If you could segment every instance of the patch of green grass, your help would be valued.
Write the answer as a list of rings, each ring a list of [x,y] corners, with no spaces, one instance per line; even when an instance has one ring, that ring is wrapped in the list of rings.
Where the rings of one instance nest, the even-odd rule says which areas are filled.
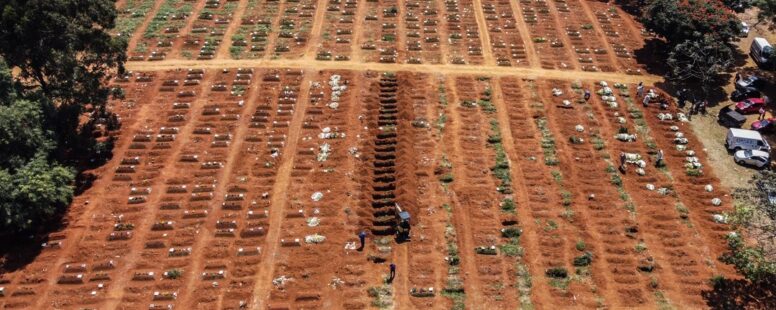
[[[665,297],[662,291],[658,290],[654,292],[658,309],[663,310],[671,310],[675,309],[671,304],[669,300]]]
[[[637,253],[641,253],[647,250],[647,247],[645,243],[644,242],[640,242],[635,245],[634,249]]]
[[[510,257],[521,256],[523,255],[523,249],[519,244],[519,242],[518,238],[514,237],[515,238],[510,238],[508,243],[499,246],[501,253],[505,255]]]
[[[562,173],[558,170],[552,170],[551,173],[555,181],[559,183],[563,181],[563,178]]]
[[[551,231],[555,230],[559,227],[557,223],[556,222],[552,220],[548,220],[545,227],[544,226],[544,230],[548,232]]]
[[[582,240],[580,240],[576,242],[575,247],[578,251],[584,251],[586,249],[586,245],[584,241]]]
[[[503,212],[514,213],[516,209],[516,206],[512,198],[506,198],[501,202],[500,207]]]
[[[611,175],[611,183],[614,185],[619,187],[622,186],[622,180],[620,176],[616,174],[612,174],[614,175]]]
[[[436,126],[440,133],[444,130],[447,118],[446,114],[442,113],[439,116],[439,118],[437,120]]]
[[[392,295],[392,289],[390,285],[384,285],[382,286],[371,287],[367,289],[368,295],[373,298],[371,305],[378,308],[384,309],[389,308],[393,306]]]

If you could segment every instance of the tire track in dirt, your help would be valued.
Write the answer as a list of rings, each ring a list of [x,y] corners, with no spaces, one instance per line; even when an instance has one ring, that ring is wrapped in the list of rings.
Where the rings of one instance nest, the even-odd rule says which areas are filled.
[[[306,59],[311,60],[315,59],[316,55],[315,50],[319,47],[323,25],[326,21],[325,16],[328,0],[318,0],[315,13],[313,17],[313,25],[309,37],[312,39],[307,42],[306,49],[302,58]]]
[[[485,64],[490,65],[495,65],[495,61],[493,56],[492,45],[490,41],[490,37],[486,20],[484,14],[481,0],[473,0],[474,11],[476,19],[478,26],[478,30],[481,44],[483,48],[483,52],[484,60]]]
[[[191,15],[187,18],[185,26],[178,31],[179,35],[176,37],[181,38],[190,35],[194,25],[197,21],[200,14],[203,10],[206,4],[206,0],[199,0],[196,4],[192,9]],[[166,59],[180,59],[184,50],[183,46],[184,44],[183,40],[175,40],[175,42],[171,48],[172,53],[167,55]],[[203,60],[197,60],[200,64]],[[226,44],[224,41],[220,44]]]
[[[452,89],[458,100],[454,102],[454,108],[452,112],[460,123],[457,127],[457,140],[459,148],[452,159],[454,171],[457,167],[463,168],[453,174],[457,180],[453,181],[452,187],[459,203],[454,210],[455,224],[459,226],[468,245],[461,247],[460,252],[464,255],[463,264],[471,264],[475,266],[464,266],[472,280],[479,283],[479,291],[474,293],[481,296],[478,303],[471,304],[473,309],[501,308],[518,300],[516,290],[505,290],[505,283],[512,283],[506,270],[511,267],[503,262],[509,258],[503,251],[492,253],[474,249],[479,247],[496,248],[501,245],[501,214],[498,206],[501,201],[501,195],[493,192],[499,186],[489,170],[491,164],[495,163],[495,153],[488,146],[485,129],[488,128],[489,118],[476,104],[472,107],[464,102],[481,100],[489,87],[487,81],[477,81],[472,77],[455,77]]]
[[[280,28],[280,23],[283,17],[283,13],[286,7],[287,1],[278,1],[277,12],[273,18],[271,26],[269,27],[270,31],[266,44],[266,48],[267,52],[260,60],[267,59],[267,58],[271,59],[275,58],[276,53],[275,52],[276,44],[278,40],[281,27]]]
[[[194,250],[191,258],[192,264],[183,277],[186,279],[178,299],[179,304],[184,305],[190,309],[196,308],[197,298],[199,296],[194,296],[196,283],[201,280],[198,275],[203,269],[203,265],[206,261],[204,248],[214,239],[216,226],[219,219],[216,215],[218,212],[214,210],[208,216],[204,223],[200,227],[197,238],[192,247]],[[236,142],[230,144],[224,167],[218,172],[217,180],[220,180],[216,186],[213,195],[217,199],[224,196],[227,192],[227,187],[230,183],[228,178],[239,163],[238,157],[243,147],[246,133],[248,130],[248,124],[241,120],[248,120],[258,104],[258,100],[259,92],[258,85],[261,81],[260,77],[256,77],[249,89],[247,104],[243,105],[239,122],[231,140]],[[218,300],[222,300],[223,295],[221,293]]]
[[[131,278],[131,269],[139,260],[139,256],[142,252],[144,239],[137,236],[130,241],[130,249],[128,257],[122,258],[124,265],[118,268],[116,280],[113,281],[107,294],[108,299],[105,308],[108,309],[117,309],[120,305],[126,284]],[[207,94],[211,91],[206,87],[211,84],[216,74],[210,71],[200,85],[199,90],[204,89],[201,94],[192,105],[189,114],[191,118],[181,129],[176,141],[188,141],[193,134],[196,121],[192,120],[201,113],[207,101]],[[136,231],[144,232],[151,231],[151,226],[156,218],[159,208],[151,207],[159,204],[164,192],[161,189],[153,192],[148,198],[146,204],[150,208],[149,212],[146,212],[141,222],[135,228]],[[160,175],[171,174],[176,169],[173,163],[179,159],[185,143],[181,142],[175,144],[168,157],[162,165],[163,169]],[[156,183],[161,187],[171,177],[168,177]]]
[[[600,271],[605,279],[613,279],[598,283],[607,302],[614,307],[635,307],[654,303],[653,299],[642,290],[646,285],[644,276],[639,274],[633,251],[636,241],[628,241],[628,238],[639,239],[638,231],[629,231],[628,227],[633,226],[632,221],[624,208],[612,209],[616,207],[608,204],[617,200],[618,195],[612,184],[602,185],[600,181],[608,179],[605,173],[606,163],[596,156],[590,144],[572,142],[570,138],[582,135],[575,128],[575,124],[588,124],[587,129],[591,128],[577,107],[569,109],[561,108],[560,99],[576,100],[578,95],[563,95],[555,98],[546,90],[543,97],[548,103],[549,125],[561,142],[557,145],[571,165],[561,167],[563,177],[567,179],[574,198],[573,206],[584,206],[588,207],[575,207],[575,213],[582,214],[574,223],[591,235],[594,264],[603,267]],[[565,92],[572,91],[564,82],[550,81],[544,89],[557,88]],[[595,194],[594,198],[589,198],[589,194]],[[589,225],[583,221],[591,221]]]
[[[406,53],[407,49],[407,31],[399,31],[396,40],[396,49],[399,55],[396,61],[397,63],[406,62],[408,57]],[[396,29],[406,30],[406,9],[405,0],[396,0],[396,6],[398,10],[398,13],[396,17],[397,21]]]
[[[441,188],[434,174],[435,159],[441,157],[441,148],[434,138],[436,129],[429,125],[425,129],[413,124],[414,138],[413,148],[417,157],[414,171],[417,182],[418,205],[422,206],[415,217],[417,221],[414,227],[414,236],[408,247],[411,254],[407,272],[410,277],[411,288],[425,288],[434,287],[437,292],[432,298],[410,296],[413,306],[426,309],[439,308],[445,306],[444,297],[439,293],[445,285],[445,277],[448,271],[445,267],[449,264],[439,264],[445,261],[446,254],[442,249],[446,248],[444,232],[445,213],[442,209],[438,192]],[[415,117],[412,121],[425,120],[432,125],[433,114],[438,98],[438,76],[423,74],[407,74],[408,85],[413,85],[414,89],[407,92]]]
[[[573,235],[568,224],[558,228],[563,232],[552,236],[546,234],[551,223],[562,222],[561,212],[551,206],[561,205],[561,193],[557,183],[550,180],[548,167],[558,165],[556,151],[548,147],[554,146],[554,138],[546,128],[545,106],[541,103],[535,80],[519,81],[514,78],[503,78],[500,83],[505,102],[508,106],[509,128],[515,145],[521,145],[511,153],[523,173],[514,177],[520,179],[526,184],[525,201],[524,207],[517,206],[518,213],[523,215],[523,230],[526,241],[527,262],[533,271],[529,276],[536,274],[541,280],[530,279],[530,294],[538,307],[555,307],[568,306],[568,299],[560,299],[561,292],[552,287],[543,272],[550,268],[559,267],[568,268],[571,254],[566,251],[571,242],[565,237]]]
[[[439,46],[440,46],[441,59],[441,63],[445,64],[449,63],[450,47],[447,40],[444,40],[444,38],[449,38],[450,34],[449,29],[447,25],[447,20],[444,18],[439,18],[439,25],[436,30],[440,38]],[[432,5],[429,5],[429,8],[437,10],[437,15],[444,17],[441,12],[445,12],[445,8],[442,1],[438,1],[434,0]]]
[[[453,225],[458,227],[456,228],[459,238],[459,253],[461,256],[461,264],[464,270],[463,280],[467,289],[466,307],[470,309],[476,309],[483,304],[482,290],[477,279],[477,271],[475,263],[475,253],[467,250],[475,247],[472,235],[472,231],[468,216],[459,211],[461,204],[456,191],[452,190],[452,195],[451,199],[454,204],[453,213]],[[455,81],[450,78],[446,78],[445,84],[445,88],[449,90],[449,96],[451,104],[449,111],[451,126],[445,131],[452,141],[452,152],[449,157],[453,163],[453,175],[461,176],[465,175],[463,170],[465,167],[458,158],[462,152],[461,141],[459,134],[461,130],[461,119],[459,114],[455,105],[459,100],[455,87]],[[456,183],[461,182],[461,177],[456,181],[451,184],[456,187]]]
[[[364,25],[365,21],[367,5],[366,1],[358,1],[358,8],[355,15],[354,19],[352,41],[353,43],[350,44],[351,52],[351,59],[355,62],[361,63],[365,61],[364,60],[361,50],[363,34],[363,30],[366,26]]]
[[[587,0],[569,0],[572,1],[578,1],[587,17],[591,22],[596,33],[599,39],[602,39],[604,45],[607,51],[607,55],[610,60],[611,64],[621,71],[623,70],[622,66],[618,60],[614,49],[608,40],[604,39],[607,37],[600,25],[597,21],[595,15],[590,7],[587,3]]]
[[[447,265],[437,263],[444,261],[444,255],[440,252],[435,240],[444,240],[443,234],[432,227],[438,206],[434,206],[435,191],[437,184],[433,171],[435,144],[430,135],[431,128],[419,126],[418,120],[428,120],[429,99],[433,98],[437,85],[429,83],[436,80],[424,74],[402,72],[397,74],[399,86],[398,93],[400,155],[397,159],[398,166],[402,168],[399,192],[405,193],[398,196],[404,209],[410,211],[413,221],[410,241],[397,244],[395,256],[399,270],[399,281],[394,288],[395,304],[402,307],[432,308],[442,302],[439,292],[432,297],[417,297],[409,293],[414,289],[425,289],[432,287],[439,289],[444,285],[440,278],[447,270],[439,270]],[[441,239],[428,239],[429,235],[441,237]]]
[[[145,18],[141,24],[135,30],[127,44],[127,51],[130,52],[135,50],[139,41],[143,38],[144,33],[145,33],[148,26],[157,14],[160,8],[165,1],[166,0],[155,0],[155,3],[151,10],[148,11]]]
[[[96,199],[83,207],[83,211],[78,214],[82,217],[69,221],[67,233],[70,236],[64,240],[66,246],[60,250],[59,259],[50,267],[50,273],[46,282],[52,289],[47,289],[37,298],[37,302],[34,308],[45,308],[44,302],[47,302],[48,296],[56,285],[59,274],[60,267],[69,262],[72,258],[79,245],[83,240],[88,229],[89,215],[93,215],[95,208],[101,205],[100,201]],[[121,136],[114,149],[114,154],[126,154],[131,143],[131,136],[127,133],[137,132],[140,127],[146,124],[140,120],[148,119],[152,117],[152,104],[146,104],[140,107],[140,111],[135,115],[129,128],[122,128],[127,134]],[[74,202],[80,201],[80,198],[95,197],[100,197],[106,194],[110,187],[111,182],[104,179],[108,176],[103,174],[102,178],[95,180],[97,187],[92,188],[78,197],[74,198]],[[113,160],[98,169],[102,171],[115,171],[120,164],[120,161]],[[157,78],[153,83],[150,83],[145,91],[145,97],[149,96],[159,87],[161,79]],[[71,207],[68,213],[69,218],[75,213],[75,208]],[[101,183],[99,179],[103,179]]]
[[[521,118],[520,127],[525,131],[518,134],[523,137],[533,140],[535,147],[539,146],[536,130],[528,120],[528,116],[524,113],[513,113],[522,111],[516,105],[508,103],[502,88],[501,80],[493,79],[493,85],[494,103],[496,108],[504,149],[507,154],[515,192],[514,200],[517,206],[516,213],[518,219],[522,219],[519,223],[523,232],[520,237],[520,244],[527,245],[525,253],[521,259],[529,265],[528,269],[536,272],[544,269],[538,261],[542,257],[532,249],[539,249],[536,239],[540,228],[532,221],[528,220],[530,211],[524,208],[529,207],[529,190],[526,183],[528,178],[523,169],[525,165],[519,164],[520,159],[515,157],[519,154],[516,144],[517,140],[512,136],[513,119]],[[538,290],[547,290],[546,286],[543,281],[533,281],[530,290],[520,294],[527,294],[527,297],[521,296],[521,305],[526,305],[524,298],[528,298],[529,302],[537,306],[548,305],[545,296],[537,293]],[[525,142],[521,140],[520,149],[532,149]],[[509,100],[522,99],[511,92],[508,96]],[[526,102],[522,100],[519,104]]]
[[[254,299],[253,309],[259,309],[267,303],[274,274],[275,260],[280,242],[280,229],[284,219],[284,210],[287,204],[287,190],[291,180],[291,173],[304,117],[309,99],[309,93],[305,92],[300,95],[291,123],[289,125],[288,139],[289,143],[284,150],[285,154],[278,168],[271,196],[274,197],[269,210],[270,215],[266,240],[266,250],[262,255],[262,260],[256,274],[256,280],[252,295]],[[300,85],[305,86],[309,83],[311,73],[305,71],[305,75]]]
[[[687,243],[680,239],[673,243],[683,246],[667,252],[674,257],[671,270],[676,276],[681,287],[683,306],[699,307],[705,305],[705,301],[701,297],[702,292],[709,289],[706,280],[713,275],[719,274],[729,278],[737,274],[731,265],[716,263],[716,259],[723,253],[728,251],[726,236],[731,228],[726,224],[716,222],[711,216],[731,211],[732,199],[726,189],[721,186],[705,156],[696,157],[702,165],[702,176],[688,176],[686,166],[688,158],[697,156],[678,149],[675,140],[679,132],[687,139],[686,150],[701,153],[703,146],[697,139],[687,124],[676,120],[676,113],[680,111],[673,105],[667,110],[659,110],[654,103],[648,108],[642,109],[656,146],[665,151],[665,160],[668,170],[673,172],[668,181],[672,192],[677,193],[676,200],[684,208],[676,207],[680,217],[693,227],[689,230],[692,235],[691,240],[698,245],[694,248],[699,252],[695,259],[688,260],[684,257],[689,255],[684,247]],[[657,118],[658,113],[673,113],[674,120],[661,121]],[[720,198],[721,206],[714,206],[711,202],[713,198]],[[713,190],[709,192],[705,188],[709,184]]]
[[[235,32],[241,27],[242,23],[242,19],[245,14],[248,3],[249,0],[239,0],[238,6],[232,15],[229,25],[224,33],[222,41],[220,44],[217,52],[215,58],[230,58],[229,50],[232,46],[232,37]]]
[[[557,7],[555,1],[546,1],[549,12],[552,19],[554,21],[556,32],[559,38],[563,43],[563,49],[570,49],[573,45],[571,41],[565,31],[565,27],[563,27],[562,21]],[[570,58],[569,61],[572,69],[577,70],[581,68],[578,58],[574,57],[569,50],[569,54]]]
[[[510,5],[512,9],[514,18],[515,18],[517,27],[521,35],[525,48],[530,67],[535,68],[541,68],[541,62],[537,53],[533,42],[531,38],[531,33],[523,17],[524,13],[522,9],[519,4],[519,1],[509,1]]]
[[[193,60],[169,60],[153,62],[128,62],[125,67],[129,70],[146,71],[153,71],[192,67],[199,67],[208,69],[217,68],[236,68],[240,67],[251,68],[281,68],[304,69],[315,68],[319,70],[389,71],[395,72],[400,71],[438,73],[454,75],[501,76],[518,76],[524,78],[535,79],[539,78],[561,80],[616,80],[625,83],[634,83],[643,82],[647,85],[663,82],[663,77],[653,76],[637,76],[618,73],[575,71],[567,71],[532,68],[489,66],[478,65],[474,66],[466,66],[447,64],[442,65],[420,64],[404,64],[366,63],[351,61],[314,61],[294,59],[265,59],[245,60],[217,59],[205,62]]]
[[[658,266],[651,274],[655,275],[655,294],[659,294],[658,289],[666,292],[672,304],[688,307],[702,307],[704,303],[701,298],[701,289],[706,286],[703,280],[711,277],[712,272],[708,267],[701,264],[704,248],[708,248],[704,241],[692,236],[689,242],[684,239],[694,235],[690,222],[682,219],[676,208],[670,207],[675,205],[679,199],[644,189],[649,184],[662,187],[673,183],[668,174],[659,170],[651,162],[644,168],[646,175],[640,176],[633,172],[623,175],[622,179],[627,193],[638,194],[629,196],[636,202],[635,211],[638,230],[642,232],[650,255],[643,255],[639,266]],[[603,138],[610,147],[609,155],[615,159],[620,152],[642,154],[646,157],[655,152],[646,145],[650,138],[629,124],[640,121],[634,116],[643,117],[638,114],[630,114],[625,107],[621,105],[614,109],[610,107],[608,113],[604,108],[604,104],[596,97],[592,106],[598,117],[604,119],[602,128],[608,128],[604,132],[614,133],[619,132],[618,127],[628,128],[630,132],[642,134],[638,142],[624,142],[614,139],[611,134]],[[623,117],[629,116],[631,122],[614,124],[618,118],[617,113]],[[650,256],[655,256],[655,263],[647,260]],[[686,277],[693,274],[697,277]]]

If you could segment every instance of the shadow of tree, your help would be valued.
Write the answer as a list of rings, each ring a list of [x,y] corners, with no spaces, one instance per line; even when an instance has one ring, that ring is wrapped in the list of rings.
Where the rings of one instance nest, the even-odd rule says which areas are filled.
[[[712,309],[776,309],[776,275],[759,282],[754,283],[744,279],[723,279],[715,281],[712,289],[704,291],[701,293],[707,304]]]

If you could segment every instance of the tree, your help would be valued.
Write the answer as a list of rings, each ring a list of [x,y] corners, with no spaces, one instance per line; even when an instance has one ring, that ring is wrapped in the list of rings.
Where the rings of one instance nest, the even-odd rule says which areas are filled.
[[[4,235],[28,231],[47,223],[70,202],[73,194],[72,184],[74,177],[73,170],[48,159],[49,155],[56,146],[50,131],[46,130],[44,112],[50,105],[47,100],[34,101],[23,97],[17,91],[20,86],[13,82],[8,66],[0,59],[0,234]]]
[[[72,169],[47,161],[45,154],[39,154],[14,172],[4,169],[0,169],[0,231],[7,233],[16,233],[41,229],[52,220],[70,203],[73,193],[73,189],[71,185],[75,175]]]
[[[776,22],[776,1],[772,0],[753,0],[752,6],[759,8],[758,17],[759,21],[767,21],[772,23]]]
[[[727,215],[729,222],[734,230],[746,232],[753,241],[749,244],[737,233],[728,235],[728,244],[731,251],[723,256],[722,260],[735,266],[738,271],[748,279],[752,281],[763,281],[776,276],[776,203],[771,202],[771,197],[776,194],[776,172],[770,171],[762,171],[754,176],[751,181],[751,187],[741,188],[735,190],[736,205],[734,211]]]
[[[72,199],[75,170],[62,164],[82,167],[86,163],[97,163],[111,156],[112,140],[97,142],[92,133],[98,118],[113,126],[117,126],[117,120],[105,107],[111,91],[106,82],[115,74],[121,74],[126,57],[126,40],[112,36],[106,31],[114,27],[116,17],[115,0],[0,0],[0,236],[36,231],[57,218]],[[9,67],[19,71],[12,75]]]
[[[55,107],[48,116],[52,131],[57,135],[58,153],[85,156],[78,151],[89,148],[82,144],[94,143],[79,136],[79,117],[90,108],[96,111],[95,117],[104,117],[107,113],[104,108],[110,93],[106,83],[115,72],[122,73],[126,55],[126,42],[124,38],[113,37],[105,31],[114,27],[116,18],[115,1],[107,0],[0,0],[0,54],[10,66],[20,70],[18,78],[25,83],[21,95],[28,97],[44,97]]]
[[[740,32],[741,23],[733,12],[721,1],[717,0],[650,0],[643,12],[642,21],[646,27],[665,38],[671,46],[690,40],[700,40],[705,36],[712,36],[720,44],[726,44]]]
[[[733,61],[733,50],[726,44],[717,42],[713,36],[707,35],[698,40],[691,39],[674,46],[666,62],[671,70],[671,77],[676,80],[685,83],[699,82],[705,93],[709,91],[708,87],[718,78],[719,73],[730,68]]]

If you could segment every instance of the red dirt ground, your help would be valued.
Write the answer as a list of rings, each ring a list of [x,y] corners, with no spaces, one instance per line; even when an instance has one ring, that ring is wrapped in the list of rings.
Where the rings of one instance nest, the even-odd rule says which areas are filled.
[[[157,0],[129,40],[131,55],[140,44],[156,48],[143,34],[164,5],[193,7],[185,19],[165,23],[182,25],[162,61],[130,61],[128,68],[141,69],[111,83],[124,89],[127,98],[111,101],[110,107],[123,121],[111,162],[91,172],[99,177],[90,189],[76,197],[67,214],[65,228],[50,234],[40,253],[24,266],[0,272],[0,307],[7,309],[244,309],[363,309],[377,307],[405,309],[604,308],[703,308],[712,306],[703,296],[713,275],[737,278],[734,269],[716,260],[726,249],[727,226],[713,221],[712,216],[730,209],[732,202],[727,190],[720,185],[688,123],[658,119],[657,114],[677,111],[642,106],[635,96],[635,82],[661,80],[644,74],[632,54],[644,44],[639,25],[623,11],[598,1],[385,0],[375,1],[222,1],[213,11],[219,21],[198,19],[209,1]],[[205,35],[192,33],[198,27],[223,30],[212,60],[186,61],[186,50],[196,59]],[[397,205],[412,215],[410,240],[400,242],[393,238]],[[643,176],[630,164],[624,173],[617,170],[620,152],[639,153],[646,162]],[[628,84],[613,91],[619,105],[611,106],[596,95],[602,81]],[[684,173],[689,149],[703,166],[701,177]],[[247,48],[232,54],[235,34],[246,36]],[[659,149],[666,153],[666,168],[654,167],[654,153]],[[677,150],[674,141],[677,130],[687,138],[686,150]],[[635,142],[622,142],[614,136],[625,131],[638,134]],[[546,270],[565,267],[566,278],[550,278]],[[397,277],[385,285],[390,263],[397,265]],[[356,249],[360,231],[368,232],[364,249]],[[574,263],[587,252],[593,258],[589,265]],[[580,98],[584,88],[594,93],[588,102]],[[233,13],[219,15],[227,4],[235,6]],[[317,235],[326,237],[317,243],[304,240]],[[198,43],[184,48],[187,39],[195,37]],[[273,31],[252,37],[265,26]],[[711,199],[721,198],[722,206],[712,206]],[[520,229],[519,238],[504,233]]]

